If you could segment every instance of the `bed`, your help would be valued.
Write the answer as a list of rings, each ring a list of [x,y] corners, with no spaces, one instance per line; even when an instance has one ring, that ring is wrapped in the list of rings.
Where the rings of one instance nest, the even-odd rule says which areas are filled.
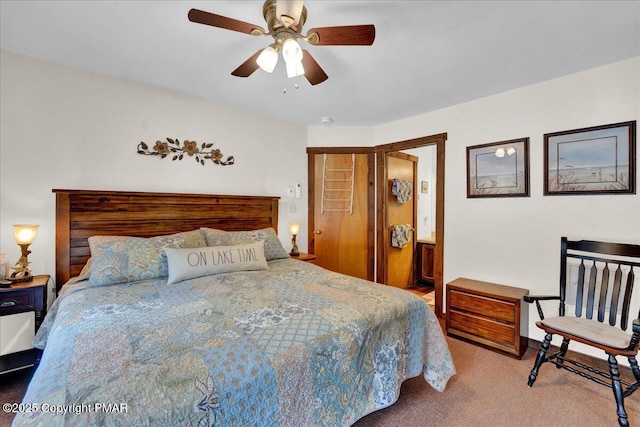
[[[406,291],[335,273],[288,257],[276,234],[278,219],[278,197],[271,197],[62,190],[56,190],[56,284],[61,290],[35,338],[35,346],[45,349],[13,426],[139,425],[204,426],[308,426],[315,425],[348,426],[367,414],[395,403],[403,380],[420,375],[436,390],[442,391],[456,370],[437,318],[422,299]],[[237,259],[242,258],[239,266],[223,262]],[[208,257],[219,262],[206,263]]]

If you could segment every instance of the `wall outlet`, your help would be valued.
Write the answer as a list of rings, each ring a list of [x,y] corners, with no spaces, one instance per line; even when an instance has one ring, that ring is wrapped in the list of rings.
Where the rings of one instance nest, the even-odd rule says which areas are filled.
[[[295,191],[294,187],[289,187],[288,190],[288,197],[292,197],[291,198],[295,197]]]

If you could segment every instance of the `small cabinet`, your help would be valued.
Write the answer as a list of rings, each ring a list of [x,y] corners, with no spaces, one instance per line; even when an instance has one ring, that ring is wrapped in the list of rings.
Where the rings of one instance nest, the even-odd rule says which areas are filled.
[[[38,363],[41,351],[36,349],[32,348],[32,341],[46,314],[47,288],[50,277],[46,275],[40,275],[27,282],[16,283],[7,288],[0,288],[0,374],[32,366]]]
[[[435,244],[421,241],[416,241],[416,284],[419,285],[434,285],[435,281],[434,264],[434,258]]]
[[[530,292],[525,289],[485,282],[463,278],[459,278],[447,284],[446,295],[446,330],[448,335],[464,339],[520,359],[527,348],[528,340],[526,330],[528,326],[528,309],[522,310],[522,298]]]

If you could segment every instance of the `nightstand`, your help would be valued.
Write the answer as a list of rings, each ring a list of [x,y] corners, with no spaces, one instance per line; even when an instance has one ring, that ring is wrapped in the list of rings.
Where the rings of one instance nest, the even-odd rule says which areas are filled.
[[[317,257],[315,254],[301,253],[297,256],[291,256],[291,258],[310,263],[314,264]]]
[[[446,293],[446,327],[447,335],[462,338],[519,359],[522,357],[527,348],[528,340],[526,331],[528,326],[528,307],[522,308],[522,298],[530,292],[526,289],[513,287],[463,278],[459,278],[447,284]]]
[[[32,347],[32,341],[46,314],[47,288],[50,276],[46,275],[39,275],[27,282],[16,283],[8,288],[0,288],[0,374],[36,365],[39,361],[41,351]]]

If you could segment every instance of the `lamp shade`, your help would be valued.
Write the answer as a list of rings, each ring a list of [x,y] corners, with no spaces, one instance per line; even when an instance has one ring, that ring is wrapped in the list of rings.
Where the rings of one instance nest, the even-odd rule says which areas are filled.
[[[300,228],[300,224],[298,223],[290,223],[290,231],[292,235],[297,235],[299,232]]]
[[[285,40],[282,47],[282,52],[286,65],[287,77],[291,78],[304,75],[304,69],[302,63],[303,52],[300,46],[295,39],[290,38]]]
[[[278,53],[276,49],[271,46],[266,47],[258,57],[256,62],[261,69],[269,73],[273,72],[277,64],[278,60]]]
[[[287,62],[300,62],[302,58],[303,54],[302,50],[300,46],[295,39],[290,38],[285,40],[282,46],[283,59]]]
[[[36,236],[39,225],[31,224],[14,224],[14,233],[15,239],[17,244],[31,244]]]
[[[300,61],[296,62],[294,61],[286,62],[286,64],[287,78],[291,78],[303,75],[305,73],[303,65]]]

